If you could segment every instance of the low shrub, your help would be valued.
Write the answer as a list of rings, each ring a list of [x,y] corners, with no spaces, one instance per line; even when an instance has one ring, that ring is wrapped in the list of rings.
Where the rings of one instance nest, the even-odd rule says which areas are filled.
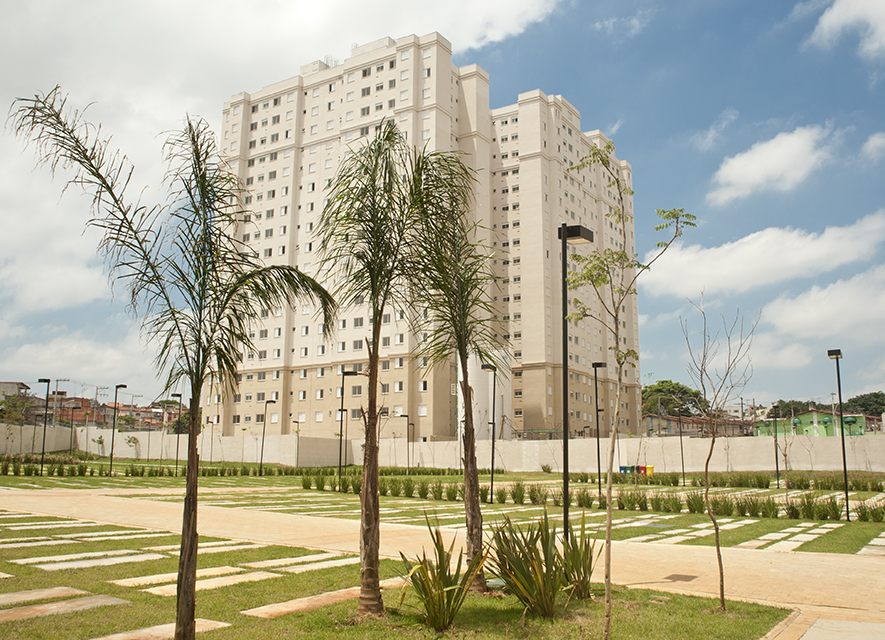
[[[682,508],[682,500],[679,494],[675,492],[672,492],[667,494],[664,500],[663,509],[665,512],[672,513],[680,513]]]
[[[312,480],[311,476],[307,475],[303,475],[301,478],[302,489],[311,489],[312,484]],[[246,473],[242,474],[246,476]],[[245,467],[243,469],[245,472]]]
[[[389,490],[389,478],[384,476],[379,476],[378,483],[378,491],[380,496],[386,496]]]
[[[495,498],[498,504],[505,504],[507,499],[508,491],[505,487],[501,487],[495,491]]]
[[[393,497],[399,497],[401,493],[402,489],[402,480],[398,477],[392,477],[388,480],[390,495]]]
[[[802,518],[809,519],[815,519],[817,510],[817,500],[813,493],[805,493],[798,496],[797,505],[798,512]]]
[[[735,509],[734,501],[730,495],[726,494],[721,494],[710,497],[710,506],[711,510],[715,516],[720,516],[724,517],[731,516]]]
[[[839,521],[845,510],[844,502],[840,502],[832,495],[824,499],[819,501],[816,507],[816,515],[818,519],[823,520]]]
[[[658,492],[654,492],[649,498],[649,502],[651,509],[651,511],[659,513],[663,512],[664,500],[664,496]]]
[[[778,517],[779,511],[779,504],[771,497],[767,497],[760,502],[760,513],[762,517],[774,519]]]
[[[412,498],[414,495],[415,486],[414,481],[411,477],[407,476],[402,480],[402,496],[408,498]]]
[[[549,473],[548,474],[552,472],[551,465],[547,464],[542,464],[541,466],[542,472],[547,473]]]
[[[445,489],[443,484],[441,481],[437,481],[432,484],[430,488],[433,499],[438,501],[442,500]]]
[[[687,494],[686,499],[686,505],[689,512],[694,514],[703,513],[705,508],[703,494],[698,491],[694,491]]]
[[[522,481],[516,481],[511,485],[510,494],[514,504],[522,505],[525,501],[525,487]]]
[[[785,514],[788,519],[800,519],[800,512],[799,508],[795,503],[790,502],[786,504],[785,510]]]
[[[445,488],[446,501],[453,501],[457,500],[458,492],[458,486],[455,484],[448,484]]]
[[[480,498],[480,502],[484,504],[489,502],[489,497],[490,487],[487,485],[480,485],[479,488]]]
[[[418,481],[417,489],[418,497],[423,500],[426,500],[428,496],[430,487],[429,483],[426,479],[422,479]]]
[[[877,504],[877,505],[870,507],[870,520],[875,523],[881,523],[885,517],[885,507],[881,504]]]
[[[543,505],[547,503],[548,493],[547,487],[534,483],[529,485],[528,486],[528,492],[529,500],[532,505]]]
[[[319,491],[324,491],[327,483],[325,475],[316,475],[315,478],[315,483],[316,489],[321,490]]]

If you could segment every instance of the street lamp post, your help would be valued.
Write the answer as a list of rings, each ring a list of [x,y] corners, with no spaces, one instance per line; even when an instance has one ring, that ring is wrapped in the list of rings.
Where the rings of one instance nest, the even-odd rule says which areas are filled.
[[[776,467],[776,478],[777,488],[780,489],[779,480],[779,450],[777,442],[777,438],[778,418],[777,413],[774,413],[774,406],[772,409],[773,414],[774,436],[775,457]]]
[[[569,225],[561,223],[558,235],[561,241],[562,314],[562,361],[563,443],[563,515],[564,519],[563,528],[564,540],[569,538],[569,512],[570,500],[568,482],[569,467],[568,462],[569,418],[568,350],[568,285],[567,281],[568,269],[568,244],[581,244],[593,242],[593,232],[580,225]]]
[[[263,462],[263,455],[265,442],[266,426],[268,419],[268,415],[267,408],[269,404],[276,404],[276,400],[268,399],[265,403],[264,419],[262,425],[262,440],[260,460],[259,469],[259,476],[262,476]]]
[[[343,445],[344,425],[344,408],[345,386],[345,378],[358,375],[357,371],[346,371],[343,364],[341,367],[341,398],[339,414],[339,448],[338,471],[338,485],[339,492],[341,487]]]
[[[845,498],[846,520],[850,522],[850,516],[848,490],[846,451],[844,429],[844,419],[841,386],[841,382],[840,361],[842,357],[842,353],[840,349],[833,349],[827,351],[829,359],[834,359],[836,363],[837,383],[837,388],[839,399],[840,427],[842,449],[843,471],[843,475]]]
[[[174,429],[176,436],[176,455],[175,476],[178,477],[179,459],[179,455],[180,433],[177,431],[180,429],[181,403],[182,393],[174,393],[170,395],[174,398],[178,397],[178,414]]]
[[[51,380],[47,378],[41,378],[37,382],[46,384],[46,391],[44,409],[44,417],[43,440],[41,456],[41,462],[40,475],[43,476],[43,470],[45,454],[45,448],[47,424],[48,412],[48,407],[49,387]]]
[[[116,428],[116,420],[118,408],[118,390],[127,388],[127,384],[117,384],[115,387],[114,406],[112,426],[112,444],[110,453],[109,476],[112,476],[114,447]]]
[[[491,477],[489,497],[490,497],[490,502],[493,501],[494,491],[495,453],[495,436],[496,426],[495,413],[496,407],[495,403],[496,399],[496,367],[491,364],[482,364],[480,369],[491,371],[493,376],[493,398],[490,424],[491,430]]]
[[[682,470],[682,486],[686,486],[685,475],[684,450],[683,443],[683,432],[682,427],[681,414],[678,412],[677,418],[679,431],[680,443],[681,464]]]
[[[600,411],[598,393],[598,369],[606,366],[606,362],[593,362],[592,366],[594,374],[594,387],[596,431],[597,455],[598,494],[600,508],[602,505],[601,476],[601,460],[600,429],[600,422],[599,417]]]

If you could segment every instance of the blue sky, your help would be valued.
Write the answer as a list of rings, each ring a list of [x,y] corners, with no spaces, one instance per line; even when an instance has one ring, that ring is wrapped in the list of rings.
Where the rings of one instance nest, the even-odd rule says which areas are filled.
[[[753,377],[742,395],[764,402],[785,398],[828,400],[835,387],[834,368],[825,350],[842,348],[844,397],[885,388],[884,333],[885,283],[885,3],[880,0],[741,1],[733,0],[448,2],[249,2],[118,2],[112,6],[96,1],[35,0],[8,7],[0,32],[0,54],[8,61],[0,88],[0,103],[62,85],[78,105],[94,102],[90,112],[134,160],[148,200],[159,197],[161,132],[177,129],[185,113],[201,115],[218,125],[222,103],[237,91],[250,91],[298,73],[300,65],[330,54],[343,61],[353,43],[439,31],[454,44],[456,65],[477,63],[490,73],[492,107],[513,103],[520,92],[536,89],[564,96],[582,112],[584,130],[603,129],[634,168],[637,250],[645,257],[654,245],[654,209],[682,207],[699,221],[645,276],[640,287],[642,373],[644,382],[667,378],[689,383],[680,317],[696,330],[698,318],[688,301],[703,298],[711,320],[740,313],[750,323],[759,318],[752,349]],[[0,139],[0,379],[34,383],[38,377],[72,378],[61,386],[75,395],[122,381],[147,400],[160,391],[151,367],[152,353],[140,341],[137,323],[126,313],[124,294],[113,297],[95,250],[97,237],[83,231],[89,201],[73,190],[61,198],[62,181],[33,168],[32,155],[7,131]]]

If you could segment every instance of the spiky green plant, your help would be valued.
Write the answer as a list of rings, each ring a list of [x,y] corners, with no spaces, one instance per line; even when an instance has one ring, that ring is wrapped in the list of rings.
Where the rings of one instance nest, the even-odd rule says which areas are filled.
[[[571,589],[570,596],[580,599],[592,599],[592,575],[601,551],[596,550],[598,530],[591,535],[587,529],[585,512],[582,511],[580,529],[576,531],[571,531],[569,537],[563,541],[561,555],[563,572],[567,582]]]
[[[476,554],[468,563],[463,573],[461,569],[465,553],[459,552],[457,562],[453,567],[452,559],[455,540],[446,549],[440,529],[431,527],[428,519],[427,525],[433,541],[434,559],[428,558],[425,550],[414,563],[400,553],[407,572],[407,585],[412,587],[424,610],[424,622],[440,633],[451,626],[466,597],[471,586],[481,570],[486,557],[485,553]],[[404,587],[400,601],[401,605],[407,591]]]

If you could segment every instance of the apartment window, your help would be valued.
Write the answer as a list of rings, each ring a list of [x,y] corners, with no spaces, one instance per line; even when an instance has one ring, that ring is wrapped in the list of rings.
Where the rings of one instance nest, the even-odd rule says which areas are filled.
[[[427,391],[428,389],[428,383],[426,380],[422,380],[420,381],[419,382],[419,391]]]
[[[316,390],[316,399],[320,400],[323,399],[324,395],[324,389],[321,388]]]
[[[402,333],[397,333],[395,337],[395,344],[400,345],[404,344],[404,334]]]
[[[368,116],[370,113],[370,107],[366,106],[368,107],[362,107],[360,111],[361,116]],[[368,133],[368,131],[365,132]]]
[[[267,352],[266,350],[262,350],[258,351],[258,358],[261,360],[266,359],[267,355],[266,356]]]
[[[395,368],[403,368],[404,360],[404,358],[400,357],[399,358],[395,358],[394,364]]]
[[[371,67],[367,67],[367,68],[362,69],[362,77],[369,77],[371,74]]]
[[[354,397],[358,397],[362,395],[362,386],[360,385],[356,385],[352,386],[352,396]]]
[[[388,371],[390,368],[390,363],[389,359],[381,362],[381,370],[384,371]]]
[[[366,97],[370,95],[371,93],[371,87],[365,87],[361,89],[361,97]]]
[[[301,347],[300,350],[300,357],[307,357],[308,355],[308,347]]]
[[[322,411],[316,411],[315,414],[315,422],[319,423],[323,422],[324,412]]]
[[[410,70],[406,69],[402,71],[401,72],[400,77],[401,81],[404,81],[409,79],[409,71]]]
[[[265,394],[266,393],[262,392],[256,394],[256,400],[257,402],[261,402],[265,401]]]
[[[363,339],[353,340],[353,350],[355,351],[359,351],[363,349]]]
[[[381,386],[381,393],[384,394],[388,394],[390,385],[387,383],[382,383]]]
[[[353,323],[354,328],[358,328],[363,326],[363,322],[364,318],[362,317],[356,317],[358,318],[354,318]]]
[[[390,338],[389,336],[385,336],[383,337],[382,338],[382,347],[389,347],[390,345]]]
[[[403,390],[403,382],[401,381],[395,381],[394,384],[394,392],[402,392]]]
[[[384,89],[384,84],[382,83],[380,83],[375,86],[375,90],[376,92],[381,91]]]
[[[423,69],[422,77],[425,78],[429,78],[431,75],[431,70],[430,68],[427,68]]]
[[[378,111],[383,110],[383,103],[377,103],[375,106],[375,111]]]
[[[257,423],[264,423],[265,418],[264,414],[256,414],[255,421]]]
[[[361,127],[360,130],[360,136],[367,136],[369,132],[369,127]]]
[[[422,57],[425,58],[425,59],[430,57],[431,55],[431,49],[427,48],[429,49],[426,49],[422,50]]]
[[[427,409],[427,405],[418,405],[418,415],[422,417],[427,416],[428,414]]]

